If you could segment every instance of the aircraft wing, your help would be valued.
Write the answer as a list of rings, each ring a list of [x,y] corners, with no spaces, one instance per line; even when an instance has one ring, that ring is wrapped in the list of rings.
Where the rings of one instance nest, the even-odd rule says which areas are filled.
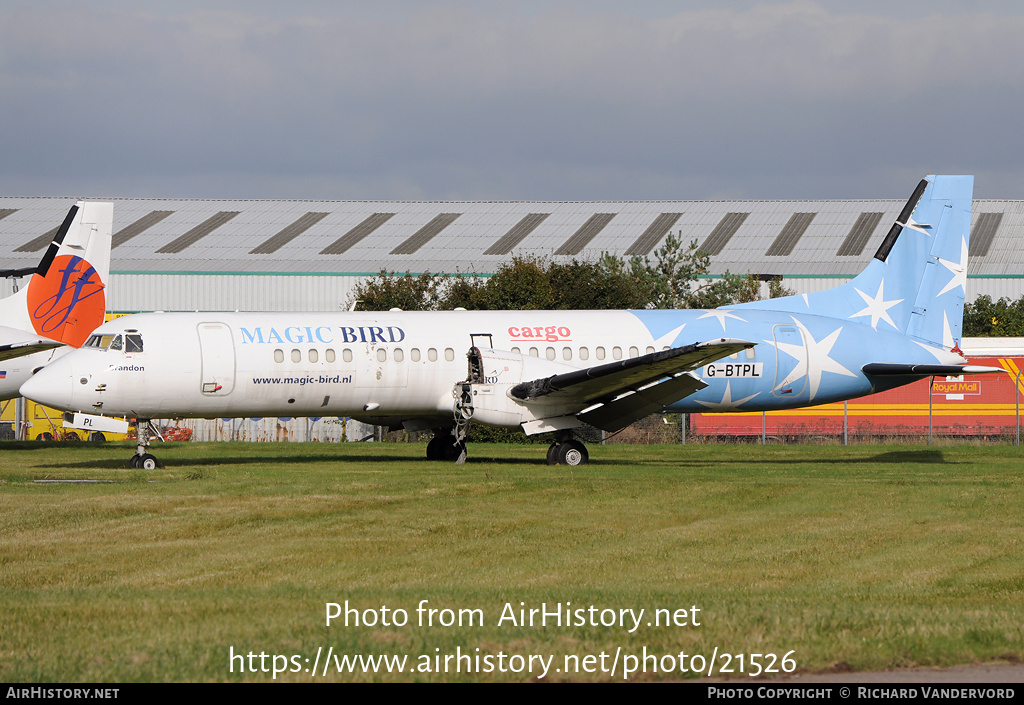
[[[605,430],[616,430],[647,414],[661,409],[667,403],[671,403],[705,387],[705,383],[692,375],[684,374],[713,361],[755,345],[748,340],[722,339],[694,344],[521,383],[513,387],[510,393],[516,399],[526,402],[547,398],[555,401],[577,405],[581,411],[595,405],[603,405],[580,414],[580,419]]]
[[[39,336],[32,336],[28,332],[8,327],[0,326],[0,361],[7,360],[63,346],[63,343]]]

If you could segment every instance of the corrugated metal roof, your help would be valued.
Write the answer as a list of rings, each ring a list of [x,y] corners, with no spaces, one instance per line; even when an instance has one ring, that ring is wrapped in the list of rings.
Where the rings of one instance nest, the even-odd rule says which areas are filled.
[[[465,202],[140,199],[96,198],[115,202],[112,270],[122,272],[188,272],[350,274],[374,273],[380,270],[493,273],[512,254],[595,260],[603,251],[622,256],[654,252],[670,230],[685,242],[714,245],[710,271],[811,276],[849,276],[863,269],[906,200],[761,201]],[[970,276],[1024,276],[1024,201],[976,200]],[[0,260],[9,268],[34,266],[75,198],[0,198]],[[767,255],[797,213],[816,213],[788,254]],[[297,232],[300,220],[315,213],[318,221]],[[987,243],[987,252],[972,252]]]

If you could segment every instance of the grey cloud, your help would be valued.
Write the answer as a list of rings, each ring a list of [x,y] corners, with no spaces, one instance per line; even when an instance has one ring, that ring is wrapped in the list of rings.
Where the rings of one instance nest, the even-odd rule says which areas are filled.
[[[187,4],[175,11],[106,1],[98,9],[67,4],[61,12],[27,9],[0,14],[0,88],[10,108],[0,115],[0,129],[12,138],[0,171],[0,188],[11,195],[83,194],[224,197],[589,199],[662,198],[899,197],[925,170],[977,172],[979,195],[1012,198],[1024,195],[1015,117],[1021,110],[1024,16],[1005,10],[964,14],[936,4],[925,17],[840,11],[834,3],[791,2],[720,10],[708,2],[678,13],[674,3],[654,3],[643,12],[608,3],[529,4],[517,12],[497,3],[386,3],[374,13],[349,4],[300,3],[294,16],[262,4],[224,3],[214,10]]]

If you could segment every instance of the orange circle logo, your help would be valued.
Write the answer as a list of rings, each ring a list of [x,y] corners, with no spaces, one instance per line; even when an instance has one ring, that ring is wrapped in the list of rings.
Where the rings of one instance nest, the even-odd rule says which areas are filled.
[[[45,277],[35,273],[29,284],[27,292],[28,311],[35,331],[39,334],[65,343],[74,347],[80,347],[95,328],[103,322],[105,313],[104,285],[93,266],[79,256],[61,255],[53,260]]]

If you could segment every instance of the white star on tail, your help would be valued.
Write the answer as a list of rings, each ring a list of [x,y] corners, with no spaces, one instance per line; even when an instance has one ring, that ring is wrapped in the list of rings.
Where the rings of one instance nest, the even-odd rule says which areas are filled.
[[[780,343],[774,343],[775,346],[798,360],[797,365],[776,389],[780,389],[807,374],[810,385],[810,400],[814,399],[820,386],[821,378],[824,371],[856,378],[856,374],[848,370],[830,357],[831,350],[842,330],[842,326],[821,340],[816,342],[808,329],[793,316],[793,321],[801,330],[804,340],[804,346]]]
[[[958,287],[962,287],[965,293],[966,287],[968,252],[968,246],[965,237],[962,241],[960,257],[959,262],[944,260],[940,258],[937,261],[953,273],[953,277],[939,293],[941,295],[949,291]]]
[[[736,408],[757,396],[759,392],[739,400],[732,400],[731,393],[731,383],[727,381],[727,385],[723,396],[721,402],[710,402],[698,401],[696,402],[710,409],[717,411],[722,411]]]
[[[743,322],[747,322],[738,316],[734,315],[731,311],[722,309],[714,309],[699,317],[699,319],[710,318],[717,318],[721,324],[724,332],[726,328],[725,318],[731,318]]]
[[[855,288],[855,290],[863,299],[867,306],[861,311],[850,316],[851,318],[867,316],[871,316],[871,327],[877,330],[878,320],[883,320],[896,329],[897,327],[888,313],[889,309],[903,301],[904,299],[885,301],[883,292],[884,284],[884,280],[881,280],[876,295],[872,297]]]

